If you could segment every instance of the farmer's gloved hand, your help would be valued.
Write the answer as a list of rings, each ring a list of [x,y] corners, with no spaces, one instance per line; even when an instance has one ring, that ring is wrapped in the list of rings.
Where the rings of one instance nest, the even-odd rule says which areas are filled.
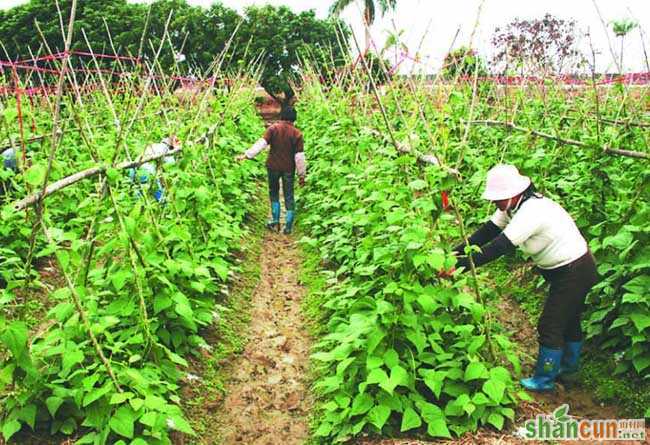
[[[235,160],[239,162],[246,160],[247,158],[246,154],[240,154],[235,157]]]
[[[305,176],[299,176],[299,184],[301,187],[305,186]]]

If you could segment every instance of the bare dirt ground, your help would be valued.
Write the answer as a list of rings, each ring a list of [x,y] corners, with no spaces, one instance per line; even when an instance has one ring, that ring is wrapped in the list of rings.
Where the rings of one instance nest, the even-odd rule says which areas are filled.
[[[296,445],[304,443],[309,433],[307,417],[311,403],[308,390],[307,372],[310,343],[301,313],[300,303],[305,291],[298,281],[300,262],[297,248],[292,238],[276,233],[268,233],[264,239],[260,261],[260,281],[252,296],[251,305],[251,322],[249,340],[242,355],[229,364],[225,372],[231,379],[226,388],[227,396],[223,406],[222,423],[222,444],[227,445],[241,444],[254,445]]]
[[[259,281],[248,304],[250,324],[246,328],[248,333],[240,333],[247,341],[241,354],[225,362],[220,374],[226,376],[225,397],[215,408],[219,413],[212,428],[216,442],[225,445],[243,444],[250,445],[303,444],[309,436],[307,417],[311,404],[308,387],[307,372],[309,361],[310,342],[301,312],[301,301],[305,293],[304,289],[299,283],[300,263],[299,251],[292,237],[268,231],[264,236],[258,257],[247,259],[259,262]],[[280,106],[269,97],[258,109],[267,126],[278,120]]]

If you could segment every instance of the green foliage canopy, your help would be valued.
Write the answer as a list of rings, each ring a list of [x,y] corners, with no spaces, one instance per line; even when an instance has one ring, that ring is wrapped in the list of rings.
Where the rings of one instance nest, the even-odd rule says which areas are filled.
[[[222,70],[227,72],[251,65],[262,53],[263,61],[260,83],[273,97],[288,101],[295,95],[291,85],[300,81],[297,72],[302,57],[309,57],[321,70],[341,66],[344,62],[343,45],[338,44],[338,33],[342,32],[344,41],[348,34],[347,28],[337,19],[319,20],[311,10],[297,14],[285,6],[248,7],[242,16],[218,1],[207,9],[188,5],[185,0],[158,0],[149,5],[128,3],[124,0],[107,1],[99,0],[86,0],[78,3],[72,49],[77,50],[137,55],[151,61],[163,37],[166,22],[171,13],[168,38],[172,48],[166,41],[159,61],[164,69],[173,68],[175,52],[185,54],[187,62],[178,68],[182,74],[205,73],[239,26]],[[30,50],[35,54],[48,54],[34,23],[37,21],[51,52],[63,51],[63,40],[58,13],[49,0],[32,0],[26,4],[0,12],[0,40],[8,51],[2,58],[27,59],[31,57]],[[71,0],[59,1],[65,24],[69,15]],[[90,47],[86,43],[82,30],[86,33]],[[106,29],[110,30],[110,40]]]
[[[342,66],[345,61],[337,39],[337,34],[341,29],[347,38],[347,32],[342,23],[334,19],[322,20],[317,19],[313,10],[296,14],[285,6],[275,7],[268,5],[261,7],[248,7],[245,12],[245,20],[239,35],[250,39],[248,51],[251,55],[263,54],[263,69],[260,83],[266,91],[277,99],[288,101],[295,95],[291,84],[300,81],[298,73],[301,59],[305,57],[317,64],[320,72],[328,67]],[[283,94],[284,98],[279,98],[277,94]],[[247,60],[243,55],[239,60]]]
[[[443,74],[445,78],[450,79],[456,78],[458,76],[472,76],[476,74],[480,77],[488,75],[485,61],[473,50],[471,48],[461,47],[448,53],[444,61]]]

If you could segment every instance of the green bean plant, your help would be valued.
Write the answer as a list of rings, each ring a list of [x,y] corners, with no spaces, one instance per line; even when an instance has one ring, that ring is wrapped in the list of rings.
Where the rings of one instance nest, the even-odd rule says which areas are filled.
[[[314,251],[328,271],[329,284],[318,298],[322,303],[322,338],[317,342],[313,356],[318,376],[314,387],[321,398],[323,415],[318,417],[315,433],[324,443],[347,440],[364,432],[387,435],[424,433],[433,437],[453,437],[489,424],[501,430],[507,419],[514,420],[514,403],[527,395],[516,390],[511,369],[519,370],[519,361],[508,339],[500,332],[490,332],[486,308],[469,289],[467,276],[454,282],[438,279],[438,272],[451,268],[456,262],[443,241],[457,230],[453,216],[441,211],[440,194],[453,181],[437,167],[431,166],[422,170],[413,157],[400,155],[376,132],[381,123],[377,114],[351,113],[357,99],[333,88],[324,97],[319,85],[313,85],[304,95],[299,124],[310,144],[309,184],[301,224],[306,235],[301,241]],[[498,359],[492,357],[490,351],[498,351]]]
[[[513,381],[522,373],[507,332],[493,319],[498,307],[486,268],[479,271],[477,283],[470,274],[456,274],[451,282],[438,279],[438,272],[454,266],[450,248],[462,239],[459,218],[442,209],[441,192],[451,194],[451,209],[463,217],[467,231],[488,219],[494,207],[480,198],[486,171],[497,163],[513,163],[532,178],[539,191],[563,205],[575,219],[597,259],[601,280],[588,298],[584,322],[589,343],[618,358],[616,373],[642,378],[650,377],[650,306],[645,296],[648,291],[648,191],[647,89],[582,87],[570,88],[550,81],[509,87],[485,82],[426,82],[407,78],[394,81],[374,96],[343,83],[346,89],[313,83],[303,91],[299,124],[311,146],[310,178],[301,221],[305,243],[320,260],[328,284],[319,296],[322,336],[313,355],[323,416],[317,416],[315,434],[325,442],[344,441],[363,433],[448,437],[489,425],[501,429],[513,416],[517,401],[527,398]],[[436,154],[444,166],[419,165],[413,154]],[[444,165],[459,168],[458,179],[450,177]],[[528,278],[541,284],[543,278],[531,272]],[[400,146],[410,146],[409,154],[397,154]],[[621,155],[608,148],[634,152]]]
[[[254,184],[260,171],[254,164],[234,168],[234,150],[251,142],[263,127],[254,109],[252,88],[237,82],[239,87],[188,107],[172,96],[147,95],[140,114],[151,116],[134,122],[128,133],[121,134],[119,126],[102,124],[113,121],[110,106],[121,116],[132,117],[141,96],[115,93],[110,104],[102,94],[85,98],[83,108],[75,97],[66,97],[65,118],[74,123],[65,129],[51,173],[52,182],[99,163],[107,166],[106,173],[70,186],[44,199],[43,231],[37,231],[33,266],[28,274],[26,264],[35,212],[16,211],[12,203],[42,183],[49,145],[29,145],[29,167],[13,176],[14,190],[5,198],[0,229],[2,276],[8,285],[1,291],[0,366],[0,429],[6,441],[25,428],[42,434],[70,436],[79,444],[171,444],[171,431],[194,434],[179,405],[181,385],[190,382],[188,359],[211,347],[202,336],[203,329],[220,321],[220,301],[228,291],[228,281],[237,268],[233,257],[246,230],[247,205],[255,198]],[[156,178],[165,186],[165,198],[160,204],[152,198],[153,177],[147,184],[136,184],[125,171],[112,168],[111,160],[137,159],[147,146],[171,134],[177,135],[184,145],[174,164],[160,164]],[[12,316],[12,306],[30,296],[29,289],[40,289],[47,303],[47,317],[34,326]],[[39,259],[55,259],[58,274],[70,280],[62,286],[47,282],[38,271]],[[46,130],[50,124],[43,120],[38,127]],[[74,122],[88,123],[75,127]]]

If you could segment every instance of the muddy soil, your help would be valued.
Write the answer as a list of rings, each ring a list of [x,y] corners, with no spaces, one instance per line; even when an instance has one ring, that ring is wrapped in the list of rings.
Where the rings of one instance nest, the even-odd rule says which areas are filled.
[[[269,233],[265,236],[260,260],[261,268],[260,281],[252,296],[250,331],[244,353],[228,365],[225,374],[232,376],[226,390],[227,396],[223,406],[222,425],[222,444],[227,445],[241,444],[254,445],[297,445],[305,443],[309,433],[307,417],[311,403],[308,390],[307,373],[310,344],[300,307],[302,298],[305,292],[298,280],[300,261],[297,247],[293,238],[277,233]]]

